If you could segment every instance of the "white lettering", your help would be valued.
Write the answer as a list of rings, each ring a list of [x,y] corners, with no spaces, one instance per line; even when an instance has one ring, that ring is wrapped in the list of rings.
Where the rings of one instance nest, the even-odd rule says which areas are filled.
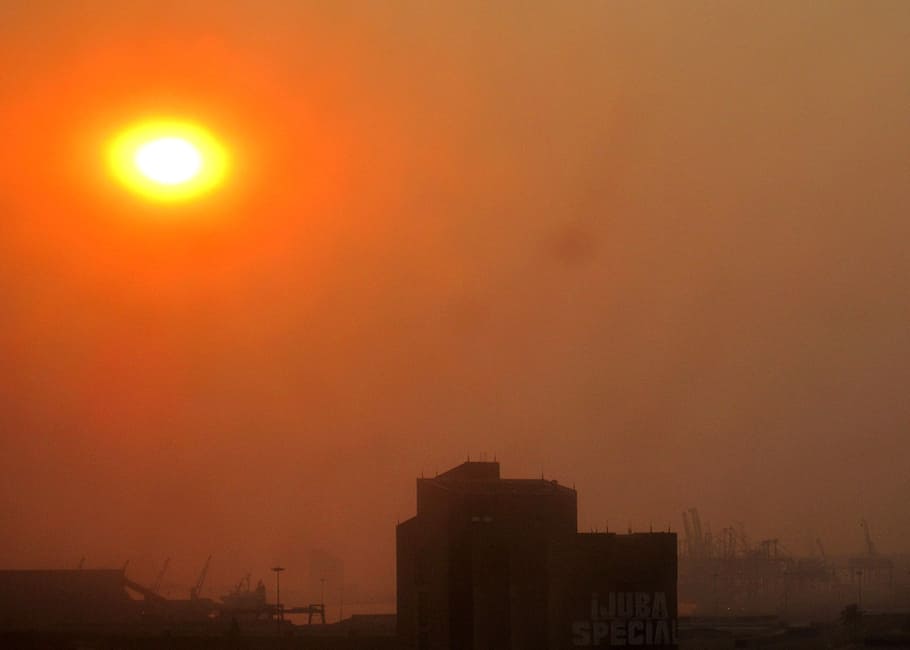
[[[635,594],[632,592],[622,592],[617,595],[616,616],[620,618],[628,618],[634,616],[634,598]]]
[[[615,617],[616,605],[616,593],[611,591],[608,595],[606,607],[601,606],[599,610],[600,619],[611,619]]]
[[[626,646],[626,623],[623,621],[614,621],[610,627],[611,631],[610,638],[610,646]]]
[[[661,620],[656,622],[654,638],[654,644],[666,644],[671,643],[671,638],[668,621],[664,620]]]
[[[644,628],[646,627],[644,621],[638,620],[634,620],[628,623],[628,645],[634,646],[643,645],[644,641],[643,632]]]
[[[575,621],[571,626],[573,646],[646,646],[677,643],[677,621],[670,619],[667,592],[608,592],[603,598],[597,593],[591,593],[590,620]]]
[[[586,621],[577,621],[572,624],[573,641],[573,645],[578,646],[591,646],[590,623]]]
[[[635,597],[635,618],[643,619],[651,617],[651,609],[649,605],[650,595],[645,592],[636,592]]]
[[[593,626],[593,645],[600,645],[600,641],[607,637],[610,625],[603,621],[596,621]]]

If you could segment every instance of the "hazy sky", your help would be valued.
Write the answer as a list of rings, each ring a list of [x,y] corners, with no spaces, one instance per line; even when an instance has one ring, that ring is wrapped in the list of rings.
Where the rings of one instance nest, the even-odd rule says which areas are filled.
[[[860,518],[866,516],[881,551],[908,551],[910,483],[910,2],[460,2],[120,1],[0,1],[0,116],[5,140],[0,161],[0,566],[118,565],[130,558],[133,576],[148,581],[168,555],[176,578],[189,582],[211,552],[216,586],[282,562],[292,596],[300,593],[309,548],[335,551],[368,598],[393,601],[394,523],[414,513],[414,480],[485,452],[501,460],[505,476],[547,476],[578,488],[581,528],[680,527],[680,510],[696,505],[716,529],[741,521],[754,538],[777,537],[797,553],[818,535],[833,553],[861,550]],[[112,184],[103,166],[104,139],[135,119],[154,114],[186,115],[222,134],[238,164],[224,192],[187,207],[148,206]]]

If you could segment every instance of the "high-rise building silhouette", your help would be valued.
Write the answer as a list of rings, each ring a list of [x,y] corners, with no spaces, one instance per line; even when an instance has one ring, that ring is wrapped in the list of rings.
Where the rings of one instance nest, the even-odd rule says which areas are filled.
[[[641,647],[675,647],[676,605],[676,535],[671,533],[577,534],[577,498],[575,490],[544,479],[501,479],[497,462],[467,462],[435,477],[417,479],[417,515],[397,527],[398,630],[402,648],[421,650],[457,650],[554,649],[591,645],[629,645]]]

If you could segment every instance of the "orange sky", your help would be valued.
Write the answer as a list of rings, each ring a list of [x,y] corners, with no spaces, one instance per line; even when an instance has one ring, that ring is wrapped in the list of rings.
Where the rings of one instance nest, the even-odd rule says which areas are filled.
[[[812,4],[458,3],[432,8],[423,3],[133,2],[5,2],[0,9],[0,112],[6,140],[0,162],[0,363],[0,521],[2,566],[118,565],[130,557],[136,578],[149,578],[165,556],[188,583],[210,552],[216,585],[281,562],[300,597],[307,549],[333,548],[367,600],[393,600],[393,524],[414,512],[413,479],[485,451],[499,456],[507,476],[546,474],[579,488],[581,526],[679,526],[679,511],[695,504],[717,528],[742,520],[755,537],[780,537],[799,553],[818,535],[833,552],[859,550],[863,515],[884,551],[907,551],[908,370],[907,209],[910,192],[910,4],[894,2]],[[204,201],[178,206],[148,205],[112,184],[103,169],[103,140],[123,122],[162,112],[196,119],[223,136],[238,163],[229,184]]]

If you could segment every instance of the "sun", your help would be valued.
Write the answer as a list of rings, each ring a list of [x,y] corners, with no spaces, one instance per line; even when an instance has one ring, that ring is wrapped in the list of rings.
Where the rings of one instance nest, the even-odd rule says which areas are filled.
[[[149,200],[160,202],[179,202],[201,197],[223,184],[228,171],[229,163],[227,150],[211,132],[196,123],[178,120],[151,120],[135,124],[124,129],[112,138],[108,150],[108,162],[111,173],[122,185]]]
[[[179,137],[162,137],[141,145],[137,150],[134,157],[134,162],[141,174],[151,181],[164,185],[174,185],[190,181],[198,175],[202,167],[203,162],[201,153],[191,142]]]

